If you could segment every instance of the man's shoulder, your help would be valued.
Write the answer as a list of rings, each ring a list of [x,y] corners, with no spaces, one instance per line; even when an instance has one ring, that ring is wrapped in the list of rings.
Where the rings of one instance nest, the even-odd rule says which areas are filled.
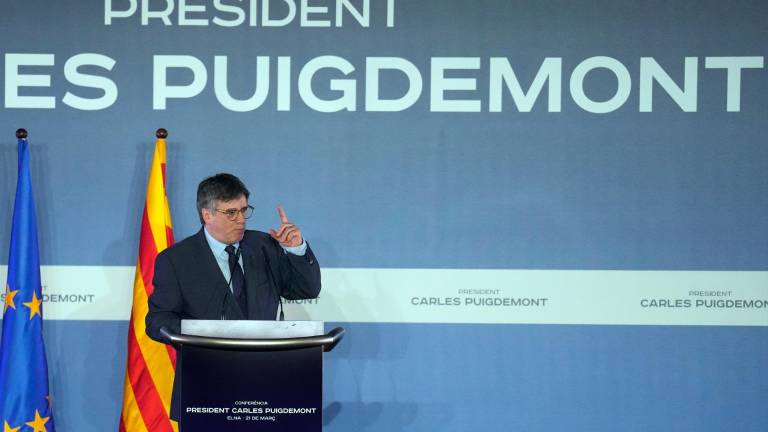
[[[160,253],[169,256],[182,256],[199,249],[201,244],[201,240],[200,236],[203,235],[201,231],[198,231],[197,233],[185,238],[182,240],[170,246]]]
[[[246,230],[244,234],[242,242],[246,244],[251,245],[262,246],[273,245],[274,241],[270,235],[264,232],[255,230]]]

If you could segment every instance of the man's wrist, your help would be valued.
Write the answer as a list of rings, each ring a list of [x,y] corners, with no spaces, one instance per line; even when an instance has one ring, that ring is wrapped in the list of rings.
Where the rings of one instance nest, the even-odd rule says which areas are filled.
[[[285,252],[290,253],[294,255],[301,256],[305,255],[307,249],[307,245],[305,240],[303,240],[301,245],[292,247],[286,246],[281,245],[281,246]]]

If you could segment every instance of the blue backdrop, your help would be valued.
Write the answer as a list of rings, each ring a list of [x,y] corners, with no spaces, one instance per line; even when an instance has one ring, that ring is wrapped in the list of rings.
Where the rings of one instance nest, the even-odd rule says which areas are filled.
[[[363,27],[347,9],[340,24],[336,17],[337,1],[315,0],[310,5],[329,8],[327,13],[312,11],[302,25],[302,2],[270,1],[274,20],[287,15],[295,4],[296,16],[283,26],[264,27],[261,2],[226,2],[242,11],[244,22],[231,28],[215,24],[213,18],[234,22],[239,15],[204,2],[205,11],[188,11],[187,19],[207,19],[208,26],[184,25],[176,3],[167,25],[158,17],[141,24],[142,1],[13,1],[0,6],[0,51],[3,55],[0,168],[0,245],[8,245],[16,160],[15,129],[29,129],[42,265],[133,266],[136,260],[141,211],[156,127],[168,128],[168,191],[177,240],[199,229],[193,197],[200,178],[222,171],[237,173],[251,189],[257,213],[249,226],[262,230],[279,225],[275,208],[279,203],[302,228],[324,268],[679,270],[768,271],[768,146],[766,142],[768,78],[765,66],[768,5],[760,1],[639,2],[623,1],[370,1],[370,23]],[[466,430],[593,431],[766,431],[768,416],[764,406],[768,391],[768,327],[606,326],[369,323],[337,323],[349,329],[344,343],[326,357],[326,431]],[[104,431],[117,429],[122,395],[127,321],[46,321],[46,340],[59,431]],[[424,85],[416,101],[398,112],[368,110],[366,89],[372,82],[370,58],[398,57],[413,65]],[[260,107],[240,113],[224,107],[215,91],[215,56],[228,58],[227,86],[232,98],[248,99],[257,87],[257,56],[270,57],[268,93]],[[497,88],[492,79],[503,70],[490,59],[505,58],[526,93],[538,77],[550,77],[530,110],[520,109],[506,85]],[[186,66],[167,69],[167,82],[189,93],[189,98],[168,98],[164,109],[157,108],[161,57],[170,56],[171,64],[202,64],[208,78],[198,95],[188,87],[202,76]],[[381,70],[377,88],[382,99],[398,99],[415,86],[403,71]],[[659,80],[643,85],[651,70],[642,58],[652,58],[696,107],[686,112]],[[307,84],[301,77],[323,55],[354,70],[320,69]],[[354,110],[320,112],[309,96],[354,104]],[[72,95],[109,105],[88,111],[68,105]],[[577,72],[602,57],[613,59],[614,68],[592,67],[581,81]],[[546,58],[560,59],[553,76],[539,73]],[[588,109],[611,99],[619,105],[604,114]],[[30,85],[25,75],[50,75],[49,84]],[[105,16],[137,5],[131,17]],[[725,56],[740,70],[713,66]],[[441,58],[454,59],[455,65],[440,73]],[[641,110],[642,98],[652,93],[651,110]],[[290,58],[290,71],[280,70],[278,57]],[[256,4],[260,13],[251,27],[249,7]],[[501,99],[502,112],[491,112],[493,98]],[[153,1],[150,10],[163,10],[170,3]],[[7,263],[7,248],[0,246],[0,262]],[[450,108],[448,101],[464,101],[464,108]],[[580,87],[593,104],[585,104],[578,94]],[[697,59],[687,72],[685,58]],[[348,1],[361,11],[364,1]],[[738,110],[727,107],[739,96]],[[727,78],[739,75],[739,88]]]

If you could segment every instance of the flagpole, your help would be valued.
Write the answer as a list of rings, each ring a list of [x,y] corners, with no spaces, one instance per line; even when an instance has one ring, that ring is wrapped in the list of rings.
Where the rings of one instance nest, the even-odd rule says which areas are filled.
[[[156,131],[157,140],[148,178],[139,241],[139,250],[134,281],[133,300],[128,328],[126,371],[123,392],[123,402],[118,432],[178,432],[178,425],[169,416],[174,375],[176,364],[176,353],[173,348],[150,339],[146,333],[145,318],[148,308],[148,297],[153,291],[153,272],[155,259],[158,253],[173,244],[172,226],[165,183],[166,147],[167,130],[159,127]]]
[[[16,132],[18,143],[18,171],[11,226],[11,233],[5,289],[5,300],[2,310],[2,337],[0,341],[0,424],[5,432],[15,432],[26,426],[36,431],[55,432],[48,379],[48,370],[42,331],[43,323],[43,304],[36,218],[30,166],[30,152],[27,140],[28,132],[20,127]]]

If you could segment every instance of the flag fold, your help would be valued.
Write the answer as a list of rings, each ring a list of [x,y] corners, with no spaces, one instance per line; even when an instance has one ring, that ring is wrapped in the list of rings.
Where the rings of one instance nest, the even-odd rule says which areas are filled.
[[[173,348],[149,339],[145,331],[145,318],[148,308],[148,298],[154,289],[152,283],[155,259],[158,253],[173,244],[172,227],[165,185],[166,143],[164,138],[157,138],[154,155],[150,170],[140,232],[138,260],[134,279],[133,304],[129,323],[127,356],[123,403],[119,427],[119,432],[178,432],[178,425],[169,418],[172,387],[176,361],[176,354]]]
[[[30,171],[30,155],[27,140],[21,137],[18,141],[18,175],[13,214],[7,278],[4,294],[2,337],[0,341],[0,422],[4,432],[14,432],[31,428],[36,432],[55,432],[52,410],[52,401],[49,391],[47,362],[43,339],[43,317],[42,292],[36,218]]]

